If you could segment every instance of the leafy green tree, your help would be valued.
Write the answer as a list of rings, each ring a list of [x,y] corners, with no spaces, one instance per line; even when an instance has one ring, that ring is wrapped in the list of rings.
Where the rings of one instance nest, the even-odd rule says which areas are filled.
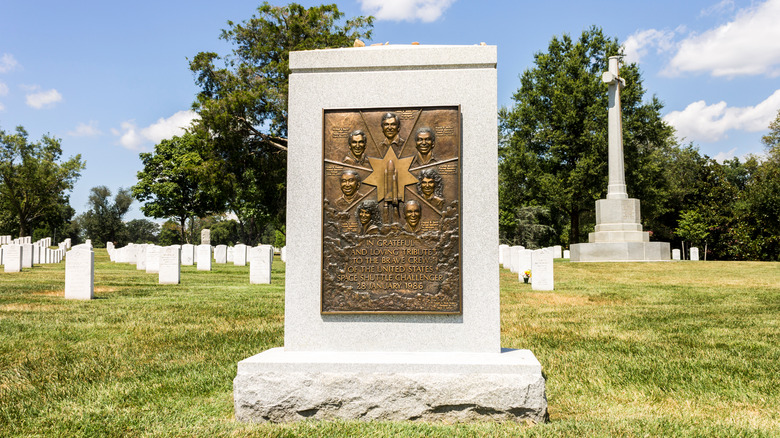
[[[253,17],[239,24],[229,23],[229,28],[222,31],[221,38],[234,46],[232,54],[224,58],[213,52],[199,52],[189,64],[201,89],[193,108],[201,115],[193,129],[208,140],[211,151],[210,159],[217,163],[219,179],[215,187],[222,195],[226,208],[238,216],[243,242],[254,245],[269,223],[278,226],[284,223],[286,198],[287,109],[289,69],[289,55],[291,51],[352,46],[356,38],[369,38],[373,18],[359,17],[346,20],[335,4],[307,8],[295,3],[284,6],[273,6],[264,1]]]
[[[558,236],[568,230],[568,243],[579,243],[593,227],[595,202],[605,195],[607,183],[607,115],[608,87],[601,80],[602,72],[608,70],[608,56],[618,55],[621,49],[617,39],[605,37],[601,29],[592,26],[575,41],[567,34],[552,39],[546,53],[535,54],[535,66],[521,74],[521,87],[513,97],[515,104],[511,109],[502,108],[499,114],[501,135],[499,149],[499,159],[501,224],[510,224],[518,206],[541,205],[550,209],[550,223]],[[638,67],[634,64],[623,65],[620,74],[628,83],[621,93],[626,177],[629,194],[642,199],[643,217],[651,217],[662,204],[665,195],[663,163],[658,161],[674,143],[674,131],[661,118],[662,103],[654,97],[643,103],[645,93]],[[510,241],[514,231],[505,227],[502,231]]]
[[[775,119],[770,123],[769,128],[770,132],[766,135],[762,137],[762,142],[770,152],[774,150],[780,151],[780,110],[778,110],[778,113]]]
[[[171,218],[176,220],[179,225],[181,243],[191,242],[191,233],[186,233],[186,222],[213,212],[221,208],[221,199],[215,188],[218,184],[217,180],[222,174],[204,157],[205,143],[203,139],[192,133],[186,133],[180,137],[164,140],[155,146],[154,152],[141,153],[140,157],[144,167],[137,174],[138,182],[132,188],[133,197],[144,203],[140,210],[147,216],[157,218]]]
[[[162,224],[158,238],[158,244],[162,246],[166,246],[178,244],[184,243],[180,240],[181,238],[181,233],[178,224],[172,220],[168,220]]]
[[[114,242],[119,245],[125,245],[128,241],[127,229],[122,219],[129,209],[133,201],[130,190],[121,188],[117,192],[112,203],[110,199],[112,192],[107,186],[96,186],[91,189],[87,204],[88,210],[81,215],[79,219],[84,229],[85,236],[92,240],[93,246],[102,247],[108,242]]]
[[[125,223],[126,231],[128,242],[137,243],[157,243],[160,231],[160,226],[156,223],[146,219],[134,219]]]
[[[761,162],[748,160],[747,166],[756,165],[750,172],[750,177],[740,197],[735,206],[735,215],[738,219],[732,231],[734,243],[733,249],[735,258],[740,259],[772,261],[780,261],[780,157],[772,154],[769,158]]]
[[[697,210],[688,210],[681,213],[680,216],[679,226],[675,232],[684,240],[693,245],[698,245],[705,244],[709,235],[709,231],[710,226],[706,223],[705,219],[701,213]]]
[[[68,205],[69,199],[67,194],[72,188],[85,166],[79,155],[60,162],[62,151],[59,139],[45,136],[38,142],[29,142],[27,132],[20,125],[13,134],[0,130],[0,202],[10,215],[6,220],[11,220],[16,223],[19,236],[25,236],[31,233],[35,222],[44,219],[44,223],[58,217],[62,218],[64,206]]]

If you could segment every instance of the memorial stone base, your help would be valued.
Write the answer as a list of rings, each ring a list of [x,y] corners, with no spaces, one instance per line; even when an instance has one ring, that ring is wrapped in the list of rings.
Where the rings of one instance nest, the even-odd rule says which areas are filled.
[[[570,261],[575,262],[637,262],[666,261],[670,260],[670,244],[666,242],[649,242],[649,232],[642,230],[640,218],[640,200],[631,198],[621,199],[602,199],[596,201],[596,220],[597,224],[594,232],[589,234],[589,243],[573,244],[570,248]]]
[[[617,262],[621,261],[628,262],[670,261],[670,244],[667,242],[598,242],[596,243],[584,243],[571,245],[570,254],[570,260],[573,262]]]
[[[396,421],[409,420],[450,422],[490,420],[544,422],[548,413],[544,379],[539,362],[529,350],[504,350],[500,353],[377,353],[355,352],[287,352],[282,348],[275,348],[240,361],[234,383],[234,402],[236,418],[240,421],[255,422],[289,422],[307,419],[326,420],[339,419],[382,420]]]

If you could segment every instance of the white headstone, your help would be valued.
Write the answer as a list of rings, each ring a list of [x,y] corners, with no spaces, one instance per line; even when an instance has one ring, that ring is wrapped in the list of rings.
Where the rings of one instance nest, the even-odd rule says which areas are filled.
[[[675,260],[680,260],[681,256],[681,254],[680,249],[672,249],[672,259]]]
[[[201,245],[209,245],[211,244],[210,237],[210,230],[208,229],[203,229],[201,232]]]
[[[504,247],[500,249],[500,253],[502,253],[503,254],[502,259],[503,260],[502,265],[505,269],[510,269],[511,259],[511,246],[505,245]]]
[[[280,258],[282,262],[286,262],[286,246],[283,246],[280,250]]]
[[[238,244],[234,246],[234,266],[246,266],[247,256],[247,249],[246,245],[242,244]]]
[[[159,259],[159,284],[180,284],[181,260],[181,248],[177,245],[173,245],[160,248]]]
[[[160,267],[160,251],[161,247],[154,245],[148,245],[146,249],[146,273],[159,273]]]
[[[94,298],[94,253],[90,247],[78,245],[67,253],[65,273],[65,289],[64,296],[68,299],[77,299],[88,300]]]
[[[23,249],[21,245],[15,244],[8,245],[3,245],[3,256],[4,272],[20,272],[22,269],[22,259]]]
[[[562,251],[562,246],[558,245],[556,245],[552,247],[553,253],[553,257],[558,259],[563,258]]]
[[[33,265],[38,265],[42,264],[41,260],[42,246],[38,243],[32,245],[33,255]]]
[[[125,262],[129,264],[136,264],[138,256],[137,251],[137,245],[131,243],[126,246],[126,257]]]
[[[692,261],[699,261],[699,248],[697,247],[690,247],[689,254],[690,255],[689,259]]]
[[[211,255],[211,245],[202,244],[197,246],[197,271],[211,271],[211,264],[212,260]]]
[[[195,256],[194,255],[195,249],[194,245],[190,244],[183,244],[181,251],[181,264],[186,266],[190,266],[194,265]]]
[[[219,264],[223,264],[227,263],[227,246],[225,245],[217,245],[215,248],[214,253],[215,263]]]
[[[136,270],[146,271],[147,267],[147,253],[149,245],[144,244],[140,244],[135,246],[136,260]]]
[[[518,265],[520,254],[524,249],[522,246],[511,246],[510,249],[510,261],[509,268],[512,273],[518,273]]]
[[[554,263],[553,252],[552,248],[545,248],[533,251],[532,272],[532,290],[554,290],[554,278],[553,271]]]
[[[532,270],[533,250],[528,249],[524,249],[518,254],[517,269],[518,277],[520,281],[523,281],[523,276],[526,271]],[[529,282],[533,282],[533,278]]]
[[[234,247],[231,246],[227,248],[226,257],[227,262],[229,263],[233,263],[234,261]]]
[[[33,268],[33,245],[30,243],[24,243],[21,245],[22,249],[22,268]]]
[[[499,247],[498,256],[499,254],[499,263],[500,265],[504,265],[504,261],[505,249],[508,248],[509,248],[509,246],[504,244],[500,244]]]
[[[250,280],[250,284],[270,284],[273,259],[273,247],[270,245],[259,245],[261,246],[249,248]]]
[[[563,258],[566,259],[570,259],[570,250],[564,250],[563,253]]]

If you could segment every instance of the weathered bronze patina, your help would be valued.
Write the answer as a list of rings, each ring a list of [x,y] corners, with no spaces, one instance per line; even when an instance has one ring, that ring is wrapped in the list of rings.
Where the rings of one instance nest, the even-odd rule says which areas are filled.
[[[440,107],[324,110],[323,261],[321,309],[323,314],[346,313],[423,313],[458,314],[462,312],[462,297],[460,273],[460,165],[461,138],[460,109],[456,106]]]

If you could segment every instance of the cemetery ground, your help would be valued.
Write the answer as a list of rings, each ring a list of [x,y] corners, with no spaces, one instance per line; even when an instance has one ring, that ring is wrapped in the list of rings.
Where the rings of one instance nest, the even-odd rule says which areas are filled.
[[[237,423],[233,418],[232,383],[238,361],[265,350],[283,345],[284,264],[275,259],[271,285],[249,285],[249,268],[214,264],[212,272],[197,271],[195,266],[182,266],[181,285],[157,285],[157,276],[136,270],[134,265],[110,263],[104,249],[95,250],[95,301],[64,300],[64,263],[40,266],[17,274],[0,273],[0,436],[304,436],[308,437],[377,436],[475,437],[488,436],[780,436],[780,264],[755,262],[584,263],[555,262],[555,291],[533,291],[507,270],[501,270],[502,347],[531,349],[543,365],[547,383],[550,423],[533,426],[511,423],[439,424],[347,421],[309,422],[282,425]]]

